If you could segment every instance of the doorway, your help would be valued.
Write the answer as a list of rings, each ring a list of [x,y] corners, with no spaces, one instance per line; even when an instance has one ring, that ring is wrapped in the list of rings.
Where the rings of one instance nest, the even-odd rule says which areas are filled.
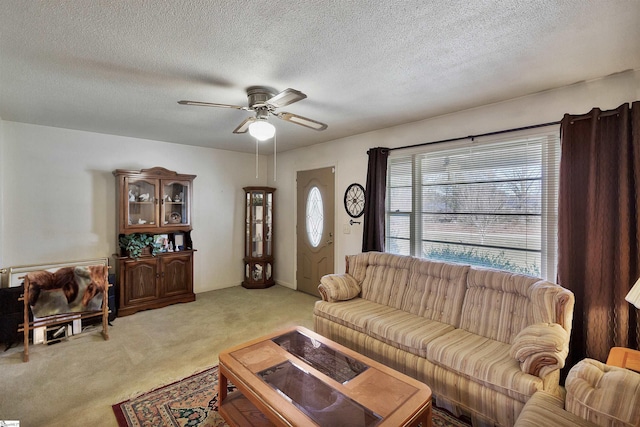
[[[298,290],[307,293],[320,297],[318,290],[321,277],[334,272],[334,240],[335,192],[334,167],[297,172],[297,233],[297,260],[296,281]]]

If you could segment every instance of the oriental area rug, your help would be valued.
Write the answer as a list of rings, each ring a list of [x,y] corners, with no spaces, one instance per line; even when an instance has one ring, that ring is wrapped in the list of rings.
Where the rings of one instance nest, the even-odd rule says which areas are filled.
[[[228,427],[217,411],[218,383],[218,367],[216,366],[173,383],[142,394],[134,398],[112,405],[119,427],[163,426],[180,427]],[[434,406],[433,411],[433,427],[469,427],[467,423]],[[258,412],[249,415],[257,418],[255,424],[262,424],[265,418]],[[234,385],[229,385],[229,392],[235,390]]]

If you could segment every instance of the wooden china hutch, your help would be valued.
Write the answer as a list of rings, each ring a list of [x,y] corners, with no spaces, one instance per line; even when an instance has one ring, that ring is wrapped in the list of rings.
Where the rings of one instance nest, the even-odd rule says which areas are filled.
[[[193,261],[194,251],[191,238],[192,225],[191,220],[192,186],[195,175],[179,174],[161,167],[155,167],[150,169],[134,170],[117,170],[113,172],[117,180],[118,253],[116,257],[118,270],[119,300],[118,316],[126,316],[141,310],[157,308],[177,303],[195,301],[193,289]],[[153,242],[152,247],[147,247],[138,257],[132,257],[120,245],[121,241],[131,238],[133,234],[145,237]]]
[[[274,196],[275,188],[267,187],[245,187],[245,232],[244,279],[242,283],[243,287],[252,289],[269,287],[275,284],[273,273],[274,254],[273,241],[273,222]]]

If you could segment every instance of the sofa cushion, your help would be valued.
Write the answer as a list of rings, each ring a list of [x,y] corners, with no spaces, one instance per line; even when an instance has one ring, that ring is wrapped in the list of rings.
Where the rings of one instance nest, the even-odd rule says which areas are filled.
[[[454,329],[453,326],[399,310],[393,312],[385,313],[368,320],[367,333],[371,336],[392,346],[422,357],[426,357],[426,346],[432,340]]]
[[[592,359],[583,359],[570,370],[565,383],[566,391],[565,409],[570,412],[582,418],[601,426],[640,426],[640,374],[627,369],[611,366]]]
[[[357,331],[365,333],[368,323],[371,319],[384,314],[397,311],[396,309],[357,297],[348,301],[336,302],[332,303],[323,301],[316,301],[314,308],[314,314],[320,317],[324,318],[353,329]]]
[[[369,256],[369,252],[352,255],[346,255],[346,268],[345,273],[347,273],[354,277],[358,282],[358,283],[362,283],[366,274],[366,270],[368,265]]]
[[[410,267],[415,258],[407,256],[402,256],[386,253],[370,252],[366,254],[367,264],[365,271],[364,277],[361,282],[361,297],[367,300],[398,309],[401,307],[410,272]],[[352,274],[357,280],[357,276]],[[360,261],[355,264],[359,265]]]
[[[407,312],[440,322],[449,324],[457,327],[460,320],[466,287],[469,266],[450,263],[438,262],[421,259],[416,259],[412,265],[408,285],[402,302],[401,309]]]
[[[468,276],[468,287],[463,304],[460,328],[478,335],[511,344],[516,335],[527,326],[533,323],[532,319],[529,294],[529,288],[541,279],[532,277],[495,270],[471,267]],[[553,322],[553,319],[547,319],[546,322]]]
[[[430,362],[451,370],[455,371],[468,378],[476,381],[487,387],[518,400],[524,402],[538,390],[543,389],[543,382],[541,378],[522,372],[518,362],[509,355],[510,345],[459,329],[456,329],[427,343],[427,358]]]
[[[348,274],[329,274],[322,277],[320,286],[318,288],[325,301],[331,302],[348,300],[358,296],[360,290],[360,286],[356,279]]]

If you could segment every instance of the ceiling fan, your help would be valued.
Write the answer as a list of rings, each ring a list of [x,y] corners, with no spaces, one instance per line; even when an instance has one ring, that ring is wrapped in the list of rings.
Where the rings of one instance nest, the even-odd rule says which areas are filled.
[[[275,94],[268,88],[260,86],[252,86],[247,89],[248,103],[247,107],[232,105],[194,101],[182,100],[177,102],[182,105],[187,105],[228,108],[255,112],[255,117],[250,117],[245,120],[232,132],[238,134],[248,132],[253,136],[261,140],[265,140],[271,138],[275,133],[275,127],[267,121],[269,115],[273,115],[283,120],[319,131],[321,131],[327,128],[327,124],[291,113],[285,112],[277,112],[276,109],[286,106],[304,99],[307,97],[303,92],[290,88],[286,89],[279,93]]]

